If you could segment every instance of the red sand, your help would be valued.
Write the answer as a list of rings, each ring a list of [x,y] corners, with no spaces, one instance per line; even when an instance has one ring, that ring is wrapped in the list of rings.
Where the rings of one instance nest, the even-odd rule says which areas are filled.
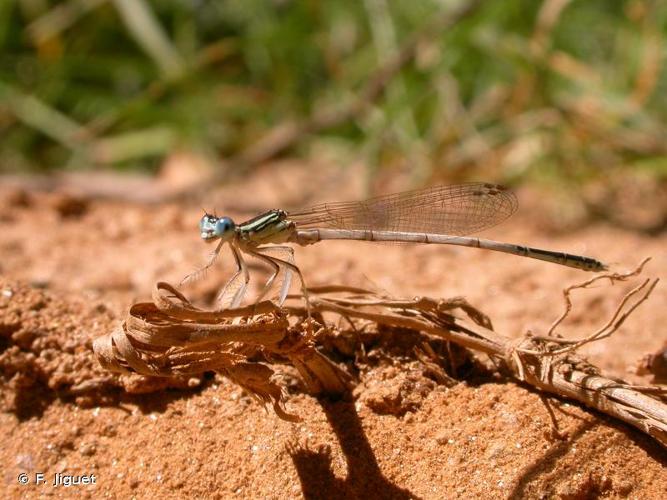
[[[555,432],[542,394],[488,373],[478,373],[449,388],[432,381],[414,360],[380,355],[362,371],[360,383],[348,401],[318,400],[291,386],[287,409],[304,417],[299,425],[283,422],[230,382],[218,377],[176,381],[119,378],[98,368],[90,349],[92,338],[111,331],[133,301],[147,299],[155,280],[177,282],[203,260],[208,249],[197,238],[198,207],[133,205],[117,202],[79,202],[73,198],[0,189],[0,368],[3,482],[8,497],[144,497],[362,498],[473,498],[665,498],[667,494],[667,452],[639,431],[575,404],[549,397],[561,434]],[[309,284],[338,283],[377,287],[397,296],[465,297],[492,318],[496,330],[510,336],[544,331],[562,310],[561,289],[590,275],[549,264],[466,248],[331,242],[297,250],[297,259]],[[588,226],[564,235],[539,229],[548,219],[533,192],[520,192],[524,206],[515,218],[484,236],[509,241],[588,254],[630,269],[644,256],[653,256],[645,275],[665,277],[667,235],[649,237],[603,225]],[[638,359],[664,345],[667,290],[663,281],[652,296],[611,339],[587,347],[585,353],[609,375],[646,383],[650,381],[632,373]],[[211,208],[240,207],[249,216],[253,211],[301,202],[288,180],[297,175],[314,186],[328,181],[330,198],[356,198],[354,188],[303,168],[281,166],[263,171],[219,194]],[[610,314],[631,283],[576,293],[577,307],[561,332],[570,337],[586,335]],[[39,471],[51,482],[54,473],[96,476],[96,485],[79,486],[20,485],[16,477],[24,471],[32,482]],[[201,298],[211,297],[232,267],[227,262],[187,292]]]

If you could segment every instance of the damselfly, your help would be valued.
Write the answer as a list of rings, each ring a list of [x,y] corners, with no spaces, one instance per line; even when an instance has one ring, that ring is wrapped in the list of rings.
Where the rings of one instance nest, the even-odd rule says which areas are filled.
[[[307,293],[303,277],[295,263],[293,249],[284,243],[294,243],[304,246],[324,240],[354,240],[441,244],[465,246],[497,251],[541,260],[587,271],[603,271],[607,265],[589,257],[465,236],[495,226],[509,217],[517,210],[518,203],[514,194],[503,186],[486,183],[469,183],[457,185],[440,186],[372,198],[365,201],[328,203],[297,211],[270,210],[238,225],[230,217],[219,217],[205,213],[199,224],[201,238],[208,242],[219,241],[210,260],[197,274],[211,266],[225,243],[229,244],[238,269],[217,298],[221,307],[237,307],[245,295],[250,278],[243,254],[250,255],[268,264],[273,271],[256,301],[261,300],[271,289],[278,274],[283,271],[283,280],[278,299],[279,305],[285,301],[290,285],[293,272],[298,276],[307,302]]]

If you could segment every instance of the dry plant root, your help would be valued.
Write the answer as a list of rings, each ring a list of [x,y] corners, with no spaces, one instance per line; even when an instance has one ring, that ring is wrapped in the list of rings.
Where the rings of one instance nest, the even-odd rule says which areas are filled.
[[[567,340],[555,334],[572,309],[571,292],[576,289],[585,289],[600,281],[620,282],[638,276],[642,271],[647,259],[632,272],[602,274],[564,290],[565,310],[545,335],[529,334],[517,341],[494,332],[490,319],[461,298],[435,299],[424,297],[401,299],[386,297],[364,289],[341,286],[309,288],[311,318],[297,295],[290,296],[282,309],[268,300],[246,307],[214,312],[197,308],[172,286],[164,282],[156,283],[152,302],[133,304],[125,321],[112,333],[95,340],[93,347],[100,364],[111,371],[166,377],[216,371],[230,378],[264,403],[270,403],[281,418],[292,421],[300,419],[284,410],[284,391],[274,379],[271,364],[289,364],[296,368],[311,394],[343,394],[352,388],[352,376],[316,348],[326,332],[353,335],[357,324],[364,323],[406,329],[454,343],[464,348],[486,354],[503,373],[540,390],[575,400],[634,426],[667,447],[667,389],[663,386],[636,386],[601,376],[597,368],[575,354],[585,344],[601,340],[613,334],[636,308],[648,298],[658,281],[647,279],[624,296],[609,320],[598,330],[577,340]],[[436,355],[425,343],[416,356],[444,382],[451,380],[437,362]],[[353,328],[347,331],[337,328],[341,318]]]
[[[297,327],[290,327],[285,313],[269,301],[246,307],[213,312],[196,308],[178,290],[168,283],[158,282],[153,293],[153,302],[136,303],[131,307],[127,319],[110,334],[94,340],[93,349],[101,365],[110,371],[164,377],[200,374],[207,371],[216,371],[228,377],[264,403],[271,402],[276,413],[285,420],[298,421],[297,417],[286,412],[282,405],[283,395],[281,387],[272,380],[274,372],[267,364],[248,360],[256,353],[283,357],[298,369],[311,393],[343,393],[349,389],[350,376],[317,351],[312,340],[312,324],[305,322]]]

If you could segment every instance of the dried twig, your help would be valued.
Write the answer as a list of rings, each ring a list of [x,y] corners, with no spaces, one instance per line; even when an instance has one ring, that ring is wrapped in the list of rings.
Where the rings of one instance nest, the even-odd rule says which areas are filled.
[[[112,371],[132,371],[148,375],[165,376],[201,373],[208,370],[222,372],[264,402],[271,402],[278,415],[289,420],[297,419],[282,408],[283,394],[281,388],[272,378],[274,373],[269,364],[282,360],[296,367],[311,394],[340,393],[349,390],[353,378],[316,348],[323,335],[336,329],[336,322],[326,321],[324,314],[333,313],[350,321],[408,329],[486,354],[508,375],[541,390],[575,400],[628,423],[648,434],[667,447],[667,404],[660,399],[667,391],[658,386],[636,386],[601,376],[597,368],[573,354],[582,345],[610,336],[651,293],[658,281],[647,280],[626,294],[608,322],[594,333],[574,342],[552,335],[571,309],[570,292],[604,279],[613,283],[637,276],[643,269],[645,260],[633,271],[623,274],[613,273],[599,276],[565,290],[566,311],[544,336],[529,336],[518,341],[493,332],[489,318],[462,299],[438,300],[425,297],[398,299],[382,296],[363,289],[338,286],[309,289],[311,313],[320,323],[308,318],[300,296],[290,296],[285,307],[279,308],[268,301],[247,307],[216,312],[199,310],[169,284],[158,283],[153,295],[154,302],[134,304],[124,324],[109,335],[96,339],[94,349],[101,364]],[[439,381],[451,380],[434,358],[435,353],[425,343],[416,355]],[[339,335],[357,336],[359,331],[338,331]],[[468,319],[454,314],[456,310],[464,312]]]
[[[565,303],[565,310],[553,323],[545,336],[536,336],[532,339],[555,342],[562,344],[568,344],[570,346],[545,353],[552,356],[571,352],[588,343],[608,337],[616,331],[626,319],[642,302],[646,300],[656,286],[659,279],[651,280],[647,279],[625,295],[613,314],[606,324],[595,332],[580,340],[570,340],[560,338],[554,335],[556,329],[570,313],[572,308],[571,292],[576,289],[586,289],[594,283],[604,279],[609,279],[612,284],[618,281],[624,281],[641,273],[645,265],[651,258],[645,258],[634,270],[629,272],[598,275],[581,283],[569,286],[563,292]],[[630,299],[639,294],[643,289],[645,293],[621,314]],[[523,352],[527,354],[539,354],[524,348]]]
[[[565,303],[565,310],[558,319],[554,321],[547,333],[547,337],[553,337],[555,330],[569,314],[572,308],[571,291],[575,289],[583,289],[587,288],[594,283],[603,279],[610,279],[612,284],[616,281],[623,280],[641,273],[645,264],[651,259],[646,257],[635,270],[621,274],[615,273],[611,275],[598,275],[581,283],[569,286],[563,291]]]

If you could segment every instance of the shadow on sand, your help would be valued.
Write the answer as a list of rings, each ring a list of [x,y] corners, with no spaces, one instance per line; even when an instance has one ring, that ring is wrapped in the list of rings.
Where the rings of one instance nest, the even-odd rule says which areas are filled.
[[[362,498],[413,499],[420,498],[410,492],[396,485],[383,476],[373,451],[365,434],[358,415],[352,402],[339,401],[335,402],[322,401],[321,405],[333,430],[336,435],[347,462],[347,477],[342,479],[335,476],[332,467],[332,458],[329,450],[311,450],[296,446],[289,450],[301,482],[303,495],[306,499],[321,498],[339,499]]]

